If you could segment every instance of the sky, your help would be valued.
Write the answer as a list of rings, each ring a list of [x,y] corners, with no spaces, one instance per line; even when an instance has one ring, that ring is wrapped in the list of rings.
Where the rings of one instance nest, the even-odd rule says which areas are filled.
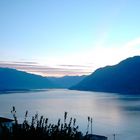
[[[98,68],[108,65],[113,65],[124,59],[131,56],[140,55],[140,17],[139,19],[140,11],[140,0],[0,0],[0,67],[5,67],[14,68],[25,71],[43,75],[44,76],[53,76],[76,75],[88,75]]]

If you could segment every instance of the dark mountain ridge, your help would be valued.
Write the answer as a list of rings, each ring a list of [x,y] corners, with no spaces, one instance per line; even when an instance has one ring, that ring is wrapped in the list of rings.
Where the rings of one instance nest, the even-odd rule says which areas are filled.
[[[53,88],[55,85],[45,77],[40,76],[38,75],[32,74],[25,72],[14,69],[8,68],[0,68],[0,90],[19,90],[24,89],[22,90],[30,89],[34,89],[49,88]]]
[[[86,90],[90,91],[107,92],[125,93],[136,94],[140,94],[140,56],[135,56],[126,59],[122,61],[116,65],[103,67],[98,69],[90,75],[88,76],[84,79],[78,84],[70,88],[70,89],[77,90]]]
[[[68,88],[80,82],[86,76],[73,76],[55,77],[45,77],[38,75],[25,72],[14,69],[8,68],[0,68],[0,90],[3,91],[8,91],[13,90],[11,91],[22,90],[20,91],[25,90],[23,91],[28,90],[38,89],[55,88]]]
[[[75,85],[82,81],[86,76],[84,75],[82,76],[70,76],[56,77],[47,77],[48,79],[49,80],[54,83],[54,84],[58,86],[58,88],[70,88],[70,87]]]

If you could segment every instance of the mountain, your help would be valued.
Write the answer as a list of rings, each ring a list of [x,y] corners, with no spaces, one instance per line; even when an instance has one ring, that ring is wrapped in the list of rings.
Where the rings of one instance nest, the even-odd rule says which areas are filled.
[[[55,84],[54,84],[49,80],[45,77],[39,76],[40,75],[30,74],[26,72],[20,71],[19,71],[15,69],[5,68],[0,68],[0,90],[18,90],[33,89],[50,88],[56,87],[55,86]]]
[[[57,88],[70,88],[72,86],[77,84],[81,81],[87,76],[84,75],[82,76],[71,76],[57,77],[46,77],[51,81],[56,85],[57,85]]]
[[[122,61],[116,65],[103,67],[98,69],[90,75],[88,76],[84,79],[78,84],[70,88],[70,89],[77,90],[86,90],[90,91],[107,92],[121,93],[134,94],[140,94],[140,56],[133,56],[135,57],[128,58]]]

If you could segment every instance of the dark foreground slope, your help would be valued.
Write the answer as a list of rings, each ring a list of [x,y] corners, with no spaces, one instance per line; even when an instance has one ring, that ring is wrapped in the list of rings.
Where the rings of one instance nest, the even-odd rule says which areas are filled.
[[[26,73],[27,72],[19,71],[14,69],[4,68],[0,68],[0,90],[13,90],[24,89],[22,90],[27,89],[31,89],[48,88],[53,88],[54,86],[54,84],[46,78],[38,75]]]
[[[109,92],[123,93],[134,94],[140,94],[140,56],[135,56],[122,61],[118,64],[113,66],[108,66],[101,68],[98,69],[90,75],[88,76],[78,84],[70,88],[70,89],[77,90],[86,90],[90,91]]]

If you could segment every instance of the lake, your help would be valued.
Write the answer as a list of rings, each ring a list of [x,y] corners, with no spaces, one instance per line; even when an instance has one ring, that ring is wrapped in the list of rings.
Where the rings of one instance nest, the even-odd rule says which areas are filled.
[[[140,140],[140,95],[135,96],[129,95],[123,95],[106,93],[94,92],[78,91],[63,89],[55,89],[51,90],[44,90],[36,92],[36,91],[6,94],[0,94],[0,116],[12,117],[10,110],[12,109],[12,105],[16,107],[17,115],[20,121],[23,120],[26,109],[29,111],[29,118],[37,112],[39,115],[43,115],[49,118],[50,122],[55,122],[56,124],[58,118],[63,119],[64,112],[67,111],[68,113],[68,119],[72,117],[77,119],[77,124],[79,125],[79,129],[85,133],[87,129],[87,117],[89,116],[93,118],[93,133],[108,136],[109,140],[113,140],[113,134],[116,134],[116,140]]]

